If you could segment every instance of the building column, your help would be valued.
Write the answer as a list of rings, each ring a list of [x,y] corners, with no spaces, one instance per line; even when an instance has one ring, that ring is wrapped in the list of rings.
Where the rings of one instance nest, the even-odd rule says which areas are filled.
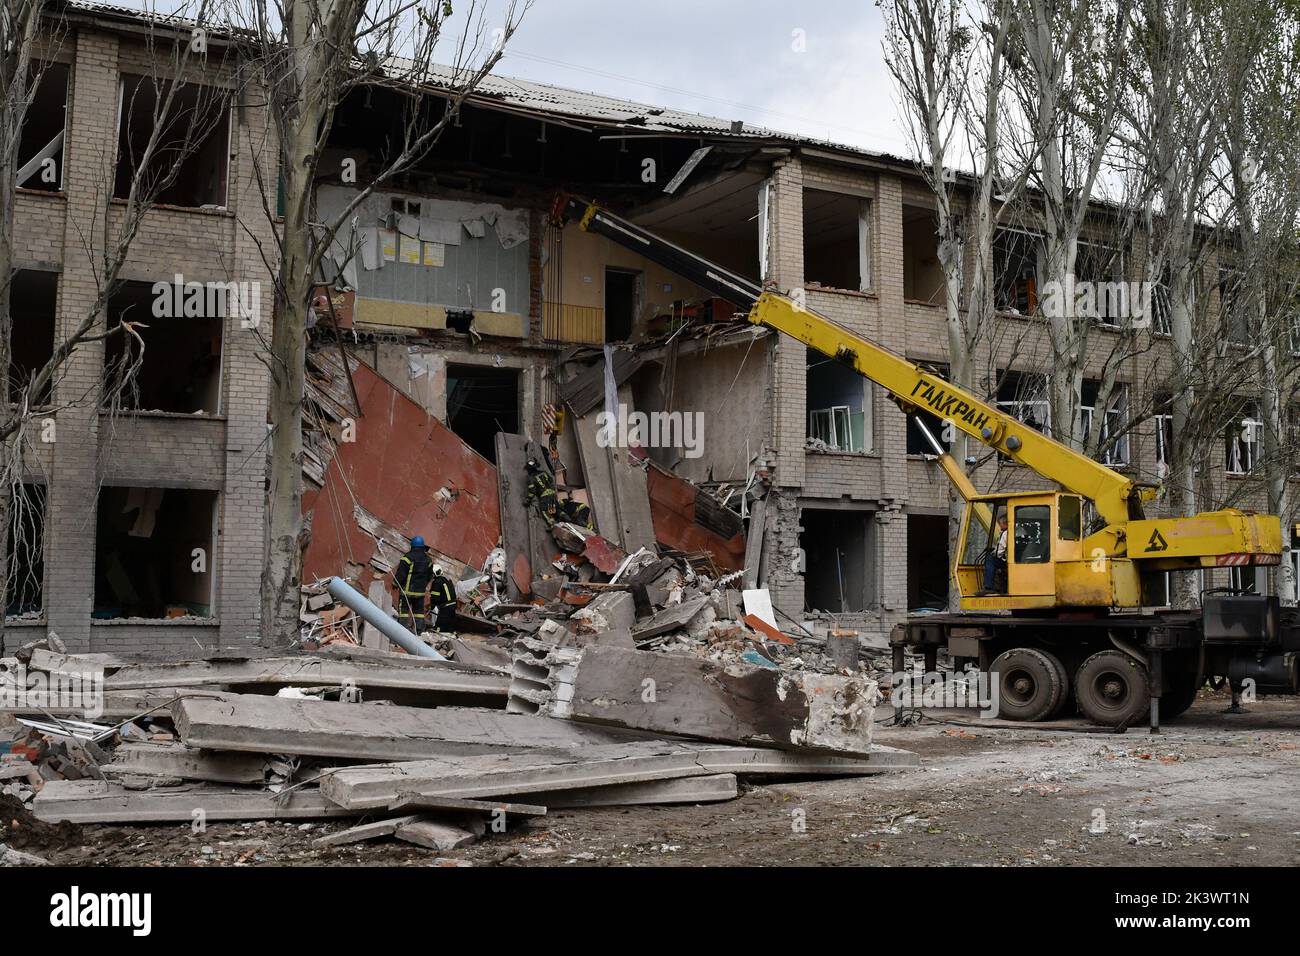
[[[74,653],[92,650],[90,619],[94,598],[96,513],[99,479],[98,455],[99,415],[104,359],[103,342],[88,342],[78,348],[62,367],[55,387],[56,427],[47,504],[45,606],[48,625]],[[99,294],[97,270],[102,261],[106,213],[112,214],[105,192],[113,184],[117,134],[118,42],[115,36],[80,32],[76,35],[71,88],[67,113],[64,180],[67,210],[63,240],[64,256],[56,321],[56,342],[64,341],[93,307]]]

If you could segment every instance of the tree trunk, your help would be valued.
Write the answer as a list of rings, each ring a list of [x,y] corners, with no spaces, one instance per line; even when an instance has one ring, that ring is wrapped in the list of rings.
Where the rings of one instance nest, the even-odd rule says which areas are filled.
[[[315,269],[311,218],[315,136],[321,120],[303,116],[294,127],[294,140],[285,147],[284,182],[285,208],[279,287],[276,296],[272,339],[270,416],[273,428],[268,467],[267,515],[269,528],[262,596],[261,638],[265,646],[286,646],[297,637],[303,550],[302,485],[302,425],[305,376],[307,314]]]

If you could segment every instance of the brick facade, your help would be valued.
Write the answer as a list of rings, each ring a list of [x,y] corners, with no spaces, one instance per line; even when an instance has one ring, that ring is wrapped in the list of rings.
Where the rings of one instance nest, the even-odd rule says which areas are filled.
[[[9,623],[8,645],[31,639],[49,628],[74,652],[183,652],[240,642],[257,633],[264,532],[267,372],[257,353],[263,349],[251,324],[269,334],[271,294],[263,294],[256,323],[228,315],[223,328],[219,413],[196,415],[119,412],[111,416],[100,409],[105,344],[93,340],[79,347],[65,365],[55,386],[55,440],[28,456],[28,475],[47,486],[45,535],[44,622]],[[67,35],[62,56],[72,67],[66,114],[63,193],[20,192],[16,227],[21,267],[59,273],[55,340],[62,341],[95,304],[106,235],[114,242],[124,210],[120,204],[103,202],[112,183],[118,133],[119,76],[147,61],[143,49],[126,35],[82,27]],[[215,528],[207,564],[215,574],[211,619],[199,624],[148,620],[94,620],[96,506],[100,488],[108,486],[202,489],[216,492]],[[275,155],[262,110],[247,102],[233,112],[227,203],[224,211],[157,207],[147,214],[119,277],[125,281],[169,281],[179,272],[186,281],[267,283],[260,245],[269,252],[275,246],[253,169],[253,156]]]
[[[771,379],[774,507],[767,510],[764,577],[776,604],[792,617],[804,614],[805,577],[797,571],[801,512],[807,509],[866,509],[874,513],[875,533],[867,537],[874,606],[864,613],[833,616],[846,626],[856,627],[865,638],[883,640],[908,609],[908,514],[947,515],[950,485],[938,466],[906,452],[907,419],[880,388],[870,387],[873,441],[865,453],[805,451],[807,429],[805,347],[790,339],[772,345]],[[948,352],[944,308],[904,300],[903,205],[933,209],[933,199],[923,181],[902,171],[849,158],[837,161],[797,154],[773,164],[769,228],[772,239],[768,283],[787,293],[799,293],[804,284],[803,190],[816,189],[870,200],[871,282],[867,292],[810,289],[805,291],[808,307],[910,359],[946,363]],[[1003,367],[1048,372],[1050,348],[1042,321],[1003,315],[994,347],[987,344],[975,357],[976,378],[987,379]],[[1123,361],[1119,378],[1129,390],[1130,407],[1143,408],[1169,368],[1168,339],[1157,339],[1153,348]],[[1050,482],[1016,464],[982,468],[974,477],[978,488],[1015,490],[1050,486]],[[1148,419],[1130,437],[1129,465],[1120,469],[1146,481],[1156,474],[1155,423]],[[1096,326],[1089,341],[1087,376],[1097,379],[1117,340],[1115,331]],[[1211,480],[1215,495],[1223,498],[1236,481],[1216,460]],[[1141,278],[1141,238],[1125,262],[1128,281]],[[1262,489],[1254,489],[1238,507],[1266,508]],[[1227,583],[1226,572],[1206,572],[1207,585]],[[968,282],[975,263],[968,247],[966,270]],[[1295,525],[1297,514],[1283,515],[1284,529]],[[1163,506],[1158,501],[1147,511],[1159,514]]]

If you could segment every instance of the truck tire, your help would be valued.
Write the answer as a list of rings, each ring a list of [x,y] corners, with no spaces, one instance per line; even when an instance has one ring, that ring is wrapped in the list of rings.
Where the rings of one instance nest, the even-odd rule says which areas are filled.
[[[1090,720],[1100,725],[1112,727],[1131,724],[1149,714],[1150,682],[1146,667],[1128,655],[1116,650],[1104,650],[1090,656],[1081,665],[1075,675],[1075,696],[1080,711]]]
[[[1060,701],[1050,714],[1044,719],[1053,719],[1062,715],[1069,707],[1072,702],[1071,688],[1069,674],[1065,666],[1054,652],[1039,649],[1039,651],[1052,665],[1057,672],[1061,688]]]
[[[1201,655],[1188,652],[1171,653],[1166,653],[1164,673],[1165,675],[1163,691],[1159,702],[1159,714],[1162,721],[1180,716],[1193,704],[1200,689],[1205,683]]]
[[[1019,647],[1004,652],[992,662],[991,671],[998,678],[998,717],[1015,721],[1040,721],[1048,718],[1057,711],[1064,693],[1059,660],[1054,663],[1052,657],[1038,649]]]

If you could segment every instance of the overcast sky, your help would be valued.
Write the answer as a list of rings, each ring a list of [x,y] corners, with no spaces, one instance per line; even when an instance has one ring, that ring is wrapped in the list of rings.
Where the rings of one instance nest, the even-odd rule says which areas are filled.
[[[881,56],[881,13],[871,0],[534,0],[497,73],[684,109],[903,155],[908,149],[899,131],[892,85]],[[488,20],[500,17],[506,0],[487,0]]]
[[[496,71],[501,74],[711,115],[900,155],[909,151],[900,133],[892,84],[883,64],[881,46],[882,20],[874,0],[535,0]],[[182,4],[193,10],[198,0],[108,0],[129,7],[173,10]],[[474,0],[490,26],[501,23],[508,0]],[[470,0],[452,0],[459,26],[471,5]],[[439,60],[451,62],[453,42],[449,35]]]

